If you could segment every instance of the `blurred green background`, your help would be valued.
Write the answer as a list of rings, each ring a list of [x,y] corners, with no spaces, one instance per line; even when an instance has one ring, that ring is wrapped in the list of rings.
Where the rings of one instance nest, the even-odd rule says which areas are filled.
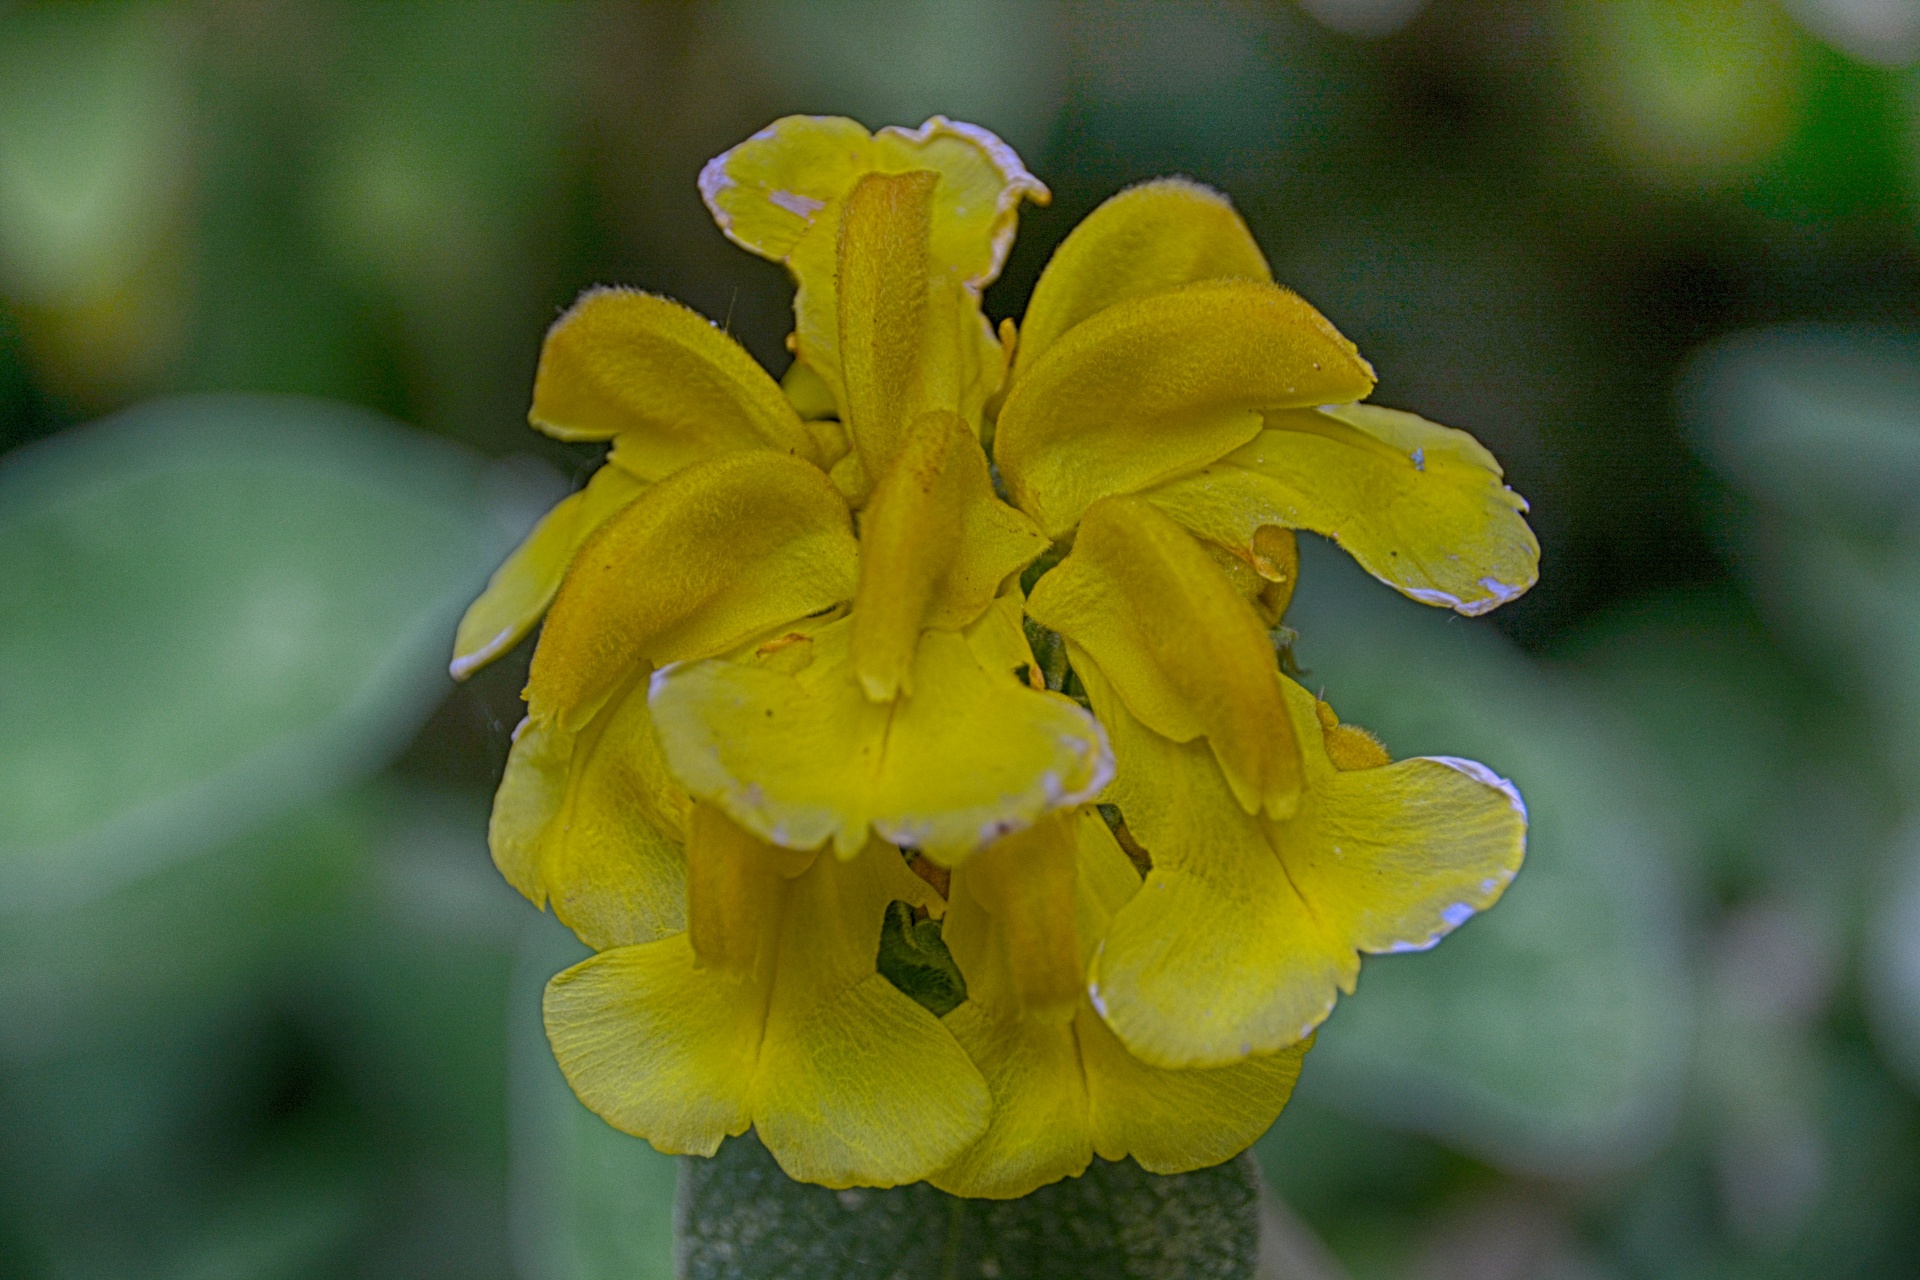
[[[593,459],[529,432],[523,418],[543,327],[586,285],[634,283],[705,310],[778,372],[790,293],[779,270],[726,244],[693,188],[700,163],[778,115],[803,110],[909,125],[939,111],[1001,132],[1055,191],[1052,208],[1030,213],[988,311],[1015,316],[1054,243],[1123,184],[1180,171],[1229,191],[1287,282],[1328,314],[1379,367],[1379,401],[1475,431],[1529,498],[1544,550],[1541,586],[1489,619],[1468,622],[1408,604],[1316,546],[1292,615],[1308,680],[1396,752],[1473,755],[1520,782],[1535,816],[1528,866],[1502,905],[1428,956],[1373,960],[1308,1059],[1297,1099],[1257,1150],[1272,1185],[1270,1277],[1384,1279],[1920,1276],[1920,4],[1910,0],[896,0],[547,5],[208,0],[167,5],[0,4],[0,1280],[22,1277],[645,1277],[670,1275],[673,1163],[588,1117],[560,1084],[538,1029],[538,989],[579,947],[498,881],[483,836],[530,646],[456,690],[443,674],[454,618],[504,552]]]

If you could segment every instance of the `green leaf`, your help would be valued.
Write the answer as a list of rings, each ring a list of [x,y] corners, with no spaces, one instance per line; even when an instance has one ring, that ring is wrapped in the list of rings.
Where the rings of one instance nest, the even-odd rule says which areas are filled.
[[[1426,954],[1374,957],[1365,962],[1356,994],[1339,1002],[1302,1069],[1301,1094],[1373,1120],[1423,1132],[1512,1171],[1574,1174],[1629,1163],[1665,1138],[1682,1084],[1690,1013],[1677,903],[1661,866],[1669,856],[1660,831],[1646,824],[1629,745],[1600,723],[1573,688],[1530,664],[1486,624],[1459,619],[1400,599],[1316,540],[1303,540],[1301,586],[1288,620],[1299,629],[1307,685],[1324,693],[1340,716],[1379,733],[1395,757],[1429,754],[1475,758],[1518,784],[1531,813],[1526,863],[1503,900]]]
[[[444,666],[456,617],[534,513],[489,494],[491,472],[477,455],[346,406],[299,399],[231,396],[160,401],[17,451],[0,469],[0,666],[0,723],[0,909],[38,908],[89,897],[368,773],[408,738],[449,686]]]
[[[966,983],[943,942],[940,921],[931,919],[915,921],[912,906],[901,900],[890,904],[883,922],[877,962],[878,971],[895,987],[941,1018],[966,1000]]]
[[[679,1161],[655,1151],[646,1141],[614,1130],[577,1101],[555,1061],[541,1023],[541,996],[549,977],[591,953],[550,915],[541,915],[528,925],[512,989],[510,1065],[513,1125],[510,1150],[513,1243],[517,1271],[523,1280],[674,1280],[674,1214]]]
[[[787,1178],[752,1134],[726,1142],[714,1159],[687,1158],[682,1183],[683,1275],[689,1280],[884,1280],[894,1277],[939,1277],[943,1280],[1076,1280],[1196,1280],[1254,1276],[1259,1244],[1259,1177],[1249,1158],[1188,1174],[1166,1177],[1146,1173],[1132,1162],[1096,1162],[1088,1172],[1012,1201],[972,1200],[949,1196],[923,1184],[885,1190],[826,1188],[796,1183]]]

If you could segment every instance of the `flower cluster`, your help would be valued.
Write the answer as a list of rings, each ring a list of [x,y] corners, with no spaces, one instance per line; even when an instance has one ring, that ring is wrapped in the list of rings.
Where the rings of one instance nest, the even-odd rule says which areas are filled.
[[[1493,458],[1466,434],[1364,402],[1373,371],[1324,317],[1281,286],[1226,198],[1184,179],[1152,182],[1114,196],[1067,237],[1040,278],[1023,325],[988,325],[979,295],[1005,262],[1020,202],[1049,196],[1006,145],[984,130],[936,118],[914,131],[790,116],[710,162],[699,186],[722,230],[744,248],[787,265],[797,285],[792,367],[779,384],[724,332],[671,300],[624,290],[591,291],[548,334],[534,389],[532,424],[561,439],[611,442],[606,465],[535,528],[462,621],[454,670],[464,676],[545,620],[489,838],[502,874],[597,950],[548,986],[546,1029],[568,1080],[595,1112],[666,1151],[707,1153],[751,1125],[791,1176],[835,1187],[929,1181],[956,1194],[1011,1197],[1084,1169],[1094,1154],[1172,1173],[1229,1159],[1265,1130],[1285,1103],[1312,1035],[1369,953],[1422,949],[1498,898],[1522,859],[1526,813],[1512,787],[1476,763],[1442,758],[1398,761],[1281,672],[1273,637],[1294,583],[1294,529],[1329,535],[1377,577],[1418,600],[1479,614],[1532,585],[1538,548]]]

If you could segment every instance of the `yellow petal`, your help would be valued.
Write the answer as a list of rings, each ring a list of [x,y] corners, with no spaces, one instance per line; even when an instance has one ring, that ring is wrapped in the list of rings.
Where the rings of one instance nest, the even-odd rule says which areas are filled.
[[[778,943],[780,920],[786,897],[786,881],[808,868],[814,855],[779,849],[747,833],[710,805],[695,804],[690,812],[686,852],[688,933],[700,965],[749,974],[757,971],[767,962],[766,952]]]
[[[1526,501],[1502,484],[1499,464],[1470,435],[1400,412],[1362,403],[1324,409],[1288,410],[1266,415],[1265,428],[1248,444],[1198,472],[1152,490],[1146,496],[1190,529],[1224,545],[1249,547],[1262,528],[1276,525],[1320,532],[1336,540],[1371,574],[1416,600],[1477,616],[1519,596],[1537,580],[1539,545],[1523,518]]]
[[[1291,1095],[1309,1042],[1226,1066],[1184,1070],[1155,1069],[1131,1055],[1089,1006],[1083,1008],[1075,1023],[1087,1083],[1094,1151],[1103,1159],[1116,1160],[1130,1156],[1151,1173],[1173,1174],[1216,1165],[1244,1151],[1272,1125]]]
[[[1024,599],[1016,582],[1003,594],[995,598],[983,612],[962,631],[977,660],[988,672],[1015,674],[1036,689],[1044,688],[1044,681],[1035,669],[1034,659],[1024,631]]]
[[[1103,1019],[1134,1055],[1157,1067],[1217,1066],[1283,1048],[1307,1036],[1332,1007],[1336,989],[1352,990],[1360,952],[1421,950],[1498,898],[1521,862],[1526,812],[1512,786],[1473,761],[1426,757],[1373,768],[1339,769],[1328,755],[1312,694],[1282,678],[1289,713],[1302,743],[1306,782],[1297,814],[1283,821],[1252,820],[1225,802],[1226,787],[1211,762],[1192,747],[1171,743],[1135,720],[1089,660],[1075,650],[1075,664],[1114,743],[1118,772],[1108,795],[1154,860],[1144,889],[1115,915],[1089,975]]]
[[[658,479],[692,462],[732,449],[769,448],[822,464],[815,441],[777,384],[737,342],[697,313],[671,300],[630,290],[598,289],[587,292],[549,331],[541,355],[530,418],[541,430],[564,440],[616,440],[616,454],[621,464],[643,479]]]
[[[1310,1034],[1331,1009],[1337,988],[1350,987],[1359,965],[1351,947],[1327,935],[1286,874],[1259,821],[1237,805],[1212,755],[1200,743],[1176,744],[1146,728],[1127,711],[1088,656],[1074,649],[1074,665],[1115,745],[1116,776],[1105,798],[1119,806],[1131,832],[1154,858],[1144,888],[1115,914],[1088,974],[1095,1006],[1129,1051],[1150,1065],[1167,1069],[1220,1066],[1289,1047]]]
[[[1044,205],[1050,197],[1044,185],[1028,173],[1013,150],[986,129],[936,116],[914,131],[889,126],[870,136],[856,121],[835,117],[788,116],[709,162],[700,175],[700,192],[723,231],[738,244],[758,254],[784,263],[831,202],[842,199],[863,174],[933,170],[941,175],[943,189],[934,239],[935,255],[977,290],[997,277],[1011,244],[1021,199]]]
[[[862,518],[860,578],[853,611],[852,654],[862,686],[874,701],[887,701],[911,688],[909,677],[918,636],[926,626],[957,630],[973,622],[991,603],[1002,581],[1038,556],[1048,544],[1031,521],[995,497],[985,456],[969,427],[953,413],[933,413],[918,418],[883,482],[877,487]]]
[[[1046,1021],[1066,1023],[1082,998],[1084,987],[1075,906],[1079,855],[1072,813],[1050,815],[1026,830],[1004,836],[955,871],[949,899],[957,900],[966,894],[990,916],[996,945],[1006,957],[1010,993],[1015,1010]]]
[[[868,701],[852,671],[846,622],[837,622],[815,633],[813,662],[795,674],[743,663],[712,661],[669,668],[654,675],[651,702],[663,748],[674,774],[696,797],[716,803],[738,823],[773,843],[805,850],[832,839],[843,858],[865,846],[870,828],[895,843],[916,848],[948,865],[1050,811],[1089,799],[1104,785],[1111,767],[1099,725],[1071,701],[982,668],[963,637],[947,630],[924,633],[915,658],[912,696],[884,706]]]
[[[753,1079],[764,1023],[767,994],[764,978],[698,968],[686,933],[642,945],[605,951],[554,977],[543,1002],[547,1034],[563,1072],[581,1101],[617,1129],[645,1138],[664,1153],[712,1155],[724,1137],[743,1133],[750,1124]]]
[[[459,681],[507,651],[533,627],[552,601],[565,570],[580,545],[609,517],[640,495],[648,486],[622,467],[601,466],[583,489],[563,499],[541,519],[523,542],[493,574],[484,592],[469,606],[458,627],[450,673]]]
[[[1069,329],[1114,304],[1209,279],[1271,280],[1267,262],[1246,226],[1225,195],[1190,180],[1176,177],[1146,182],[1115,194],[1079,223],[1054,252],[1033,291],[1022,325],[1014,375],[1016,381]]]
[[[986,1133],[955,1161],[928,1179],[939,1189],[956,1195],[1001,1199],[1023,1196],[1042,1186],[1086,1171],[1094,1151],[1088,1099],[1073,1023],[997,1014],[971,999],[948,1014],[944,1022],[983,1075],[993,1100],[991,1121]]]
[[[1131,712],[1157,733],[1182,744],[1203,736],[1225,772],[1237,805],[1249,811],[1290,812],[1300,792],[1300,756],[1277,678],[1277,658],[1262,620],[1193,537],[1141,498],[1104,499],[1088,511],[1070,555],[1037,582],[1028,602],[1028,615],[1088,652]]]
[[[568,727],[578,728],[638,665],[690,659],[724,651],[759,633],[851,598],[857,577],[857,550],[846,505],[822,473],[806,463],[769,450],[725,454],[673,474],[610,520],[579,552],[556,598],[534,657],[527,692],[530,713],[537,721],[561,716]]]
[[[1261,410],[1357,400],[1373,388],[1373,375],[1353,346],[1304,300],[1272,284],[1247,281],[1205,281],[1107,307],[1062,335],[1013,388],[1001,410],[995,436],[996,457],[1015,504],[1036,518],[1050,537],[1067,533],[1090,504],[1104,496],[1136,491],[1212,462],[1253,439],[1262,427]]]
[[[914,891],[902,882],[915,879],[895,850],[876,843],[849,861],[823,857],[794,882],[754,1088],[753,1118],[757,1132],[789,1177],[830,1186],[894,1185],[921,1180],[948,1163],[985,1131],[992,1103],[980,1074],[941,1021],[878,974],[875,967],[882,919],[888,904]]]
[[[1336,766],[1324,747],[1309,746],[1309,790],[1299,815],[1273,826],[1272,839],[1288,871],[1325,929],[1364,953],[1391,953],[1425,950],[1501,896],[1523,862],[1527,821],[1525,804],[1512,784],[1477,762],[1449,757],[1422,757],[1366,768]],[[1288,695],[1295,721],[1303,725],[1314,704],[1313,695],[1288,681]]]
[[[576,735],[526,719],[519,727],[495,802],[488,835],[496,864],[511,883],[539,906],[551,901],[556,916],[595,949],[648,942],[685,927],[686,875],[680,840],[686,797],[667,775],[652,730],[642,686],[617,696],[583,733]]]

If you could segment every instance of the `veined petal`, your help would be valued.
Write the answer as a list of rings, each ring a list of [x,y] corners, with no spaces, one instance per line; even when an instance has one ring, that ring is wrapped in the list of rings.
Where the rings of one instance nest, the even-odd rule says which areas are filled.
[[[860,578],[854,604],[851,645],[856,670],[869,698],[883,702],[911,689],[909,676],[919,635],[926,626],[957,630],[973,622],[991,603],[1002,581],[1038,556],[1048,543],[1030,520],[995,497],[985,457],[971,429],[953,413],[931,413],[917,419],[885,478],[877,487],[862,517]]]
[[[1012,389],[997,421],[994,451],[1015,504],[1037,519],[1048,536],[1060,537],[1101,497],[1142,489],[1212,462],[1253,439],[1262,428],[1262,410],[1358,400],[1373,387],[1373,375],[1352,344],[1300,297],[1269,283],[1227,280],[1202,282],[1109,306],[1060,336]]]
[[[489,840],[496,864],[511,883],[539,906],[550,901],[557,917],[596,950],[648,942],[685,927],[686,869],[681,845],[686,797],[667,775],[655,741],[642,686],[617,695],[585,731],[578,735],[528,719],[518,729],[489,824]]]
[[[1070,700],[983,669],[962,636],[949,631],[926,631],[915,654],[913,695],[883,706],[867,699],[854,674],[849,654],[849,624],[842,620],[815,633],[812,663],[793,674],[745,663],[710,661],[663,669],[653,677],[651,702],[663,749],[675,775],[693,795],[722,807],[736,822],[766,839],[790,848],[814,848],[831,838],[843,858],[865,846],[871,829],[896,844],[918,848],[939,863],[954,864],[1004,834],[1097,794],[1110,774],[1110,758],[1098,724]]]
[[[1115,745],[1116,779],[1104,799],[1119,806],[1130,830],[1154,859],[1144,888],[1116,913],[1088,974],[1094,1006],[1130,1052],[1151,1066],[1169,1069],[1222,1066],[1289,1047],[1309,1035],[1331,1010],[1337,989],[1350,989],[1359,968],[1352,946],[1329,934],[1290,880],[1260,821],[1237,805],[1213,756],[1199,743],[1177,744],[1153,732],[1131,715],[1090,657],[1075,647],[1072,661]]]
[[[1034,288],[1021,328],[1013,375],[1016,381],[1069,329],[1114,304],[1209,279],[1271,280],[1268,264],[1248,229],[1225,195],[1190,180],[1173,176],[1139,184],[1111,197],[1079,223],[1054,252]]]
[[[1027,604],[1030,617],[1089,652],[1130,712],[1161,736],[1186,744],[1203,735],[1223,769],[1237,806],[1249,812],[1290,813],[1301,790],[1300,753],[1277,681],[1277,661],[1266,628],[1247,601],[1192,536],[1141,498],[1106,498],[1088,510],[1070,555],[1037,582]]]
[[[543,1007],[547,1034],[564,1075],[584,1104],[614,1127],[645,1139],[666,1153],[712,1155],[724,1137],[744,1133],[751,1121],[752,1084],[765,1022],[768,989],[765,975],[741,975],[698,967],[688,936],[684,932],[648,944],[607,950],[556,976],[548,985]]]
[[[1405,413],[1364,404],[1268,413],[1264,428],[1252,441],[1210,466],[1147,492],[1153,502],[1199,535],[1232,546],[1249,547],[1262,527],[1308,529],[1332,537],[1374,576],[1422,603],[1446,606],[1469,616],[1486,612],[1523,594],[1537,580],[1539,544],[1523,518],[1526,501],[1503,484],[1498,462],[1468,434]]]
[[[917,880],[894,849],[875,843],[850,861],[821,856],[794,884],[781,940],[778,968],[754,1085],[753,1119],[759,1136],[790,1177],[829,1186],[894,1185],[922,1180],[953,1159],[985,1131],[992,1104],[980,1073],[941,1021],[882,977],[875,968],[882,919],[889,903],[921,892],[905,882]]]
[[[1151,1173],[1181,1173],[1218,1164],[1244,1151],[1272,1125],[1292,1093],[1309,1041],[1230,1065],[1203,1069],[1169,1070],[1154,1068],[1134,1057],[1091,1009],[1084,1006],[1074,1022],[1090,1098],[1093,1148],[1102,1159],[1115,1160],[1130,1156]]]
[[[1154,1067],[1219,1066],[1304,1040],[1332,1007],[1336,989],[1351,991],[1358,969],[1357,953],[1424,949],[1501,895],[1524,855],[1525,810],[1510,784],[1473,762],[1439,758],[1357,768],[1338,768],[1330,756],[1313,695],[1279,676],[1302,747],[1306,780],[1299,811],[1286,821],[1252,820],[1224,802],[1225,785],[1204,755],[1156,735],[1132,717],[1101,675],[1075,650],[1075,666],[1115,742],[1116,780],[1108,795],[1154,860],[1145,889],[1116,914],[1090,972],[1102,1018],[1132,1053]]]
[[[548,332],[536,376],[530,420],[542,430],[563,440],[617,440],[615,451],[621,464],[643,479],[659,479],[690,463],[728,450],[770,448],[823,465],[816,442],[776,383],[737,342],[699,314],[671,300],[630,290],[589,290]]]
[[[581,548],[556,598],[534,657],[527,692],[530,714],[538,721],[560,716],[570,729],[583,725],[609,693],[639,665],[691,659],[725,651],[750,637],[850,598],[857,580],[857,549],[846,504],[821,472],[806,463],[765,449],[721,455],[676,473],[610,520]]]
[[[951,1164],[929,1177],[934,1186],[953,1195],[1002,1199],[1023,1196],[1044,1185],[1084,1172],[1094,1154],[1087,1088],[1073,1022],[1022,1017],[1016,1013],[997,1013],[971,998],[947,1015],[943,1022],[981,1072],[992,1098],[991,1122],[984,1135]]]
[[[901,173],[924,168],[941,174],[943,188],[933,242],[935,254],[977,290],[996,278],[1013,239],[1019,201],[1026,199],[1043,206],[1050,198],[1045,185],[1026,170],[1013,150],[988,130],[936,116],[914,131],[890,126],[871,136],[855,121],[837,117],[788,116],[709,162],[698,179],[702,195],[725,235],[752,252],[784,263],[815,224],[825,206],[843,198],[865,172]]]
[[[816,855],[786,850],[766,843],[743,830],[710,805],[695,804],[689,816],[686,855],[687,874],[686,895],[687,931],[700,965],[745,974],[756,972],[767,962],[767,953],[778,944],[787,881],[807,870]]]
[[[581,490],[561,500],[538,523],[523,542],[493,574],[485,590],[467,609],[457,629],[451,675],[460,681],[508,650],[534,626],[552,601],[566,568],[578,548],[603,522],[644,492],[648,485],[620,466],[601,466]]]
[[[1388,953],[1425,950],[1501,896],[1523,862],[1527,822],[1525,804],[1512,784],[1477,762],[1448,757],[1421,757],[1365,768],[1339,767],[1307,722],[1317,709],[1313,695],[1292,681],[1285,682],[1290,710],[1308,745],[1309,786],[1301,811],[1291,820],[1273,824],[1272,838],[1291,876],[1325,928],[1364,953]]]

